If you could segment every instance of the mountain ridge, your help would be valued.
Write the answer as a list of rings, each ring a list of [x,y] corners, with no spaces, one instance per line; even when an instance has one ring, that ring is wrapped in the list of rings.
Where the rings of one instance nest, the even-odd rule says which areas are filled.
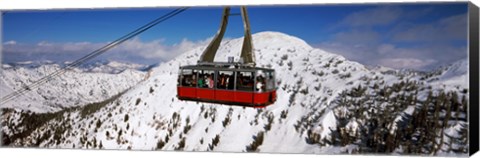
[[[102,65],[97,65],[97,67],[82,68],[75,68],[68,70],[64,74],[54,78],[16,98],[13,99],[0,106],[3,108],[17,108],[25,110],[31,110],[35,112],[54,112],[65,108],[79,106],[93,102],[104,100],[134,85],[144,79],[146,73],[135,69],[132,69],[127,66],[115,68]],[[1,93],[1,98],[23,88],[30,88],[28,86],[45,76],[61,69],[62,69],[62,64],[51,62],[22,62],[25,64],[16,65],[12,64],[8,69],[2,69],[0,81]],[[94,71],[97,68],[101,70]],[[45,64],[37,64],[39,63],[47,63]]]

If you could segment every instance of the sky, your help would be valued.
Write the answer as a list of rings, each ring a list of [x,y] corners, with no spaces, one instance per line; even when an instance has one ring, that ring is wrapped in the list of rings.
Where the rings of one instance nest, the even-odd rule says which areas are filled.
[[[275,31],[298,37],[304,40],[313,47],[342,55],[348,59],[367,65],[378,65],[401,69],[430,70],[463,59],[467,58],[467,3],[463,2],[456,3],[364,4],[320,5],[301,5],[251,6],[247,7],[252,33],[267,31]],[[47,10],[10,11],[3,12],[2,63],[36,60],[73,61],[132,31],[156,18],[176,9],[174,8],[143,8],[127,9],[118,9]],[[208,44],[212,37],[218,29],[223,7],[194,7],[160,24],[100,56],[99,59],[116,60],[147,64],[153,64],[170,60],[180,54],[196,47]],[[229,22],[225,38],[237,38],[243,36],[243,26],[240,16],[231,16]],[[240,13],[238,7],[233,7],[231,13]]]

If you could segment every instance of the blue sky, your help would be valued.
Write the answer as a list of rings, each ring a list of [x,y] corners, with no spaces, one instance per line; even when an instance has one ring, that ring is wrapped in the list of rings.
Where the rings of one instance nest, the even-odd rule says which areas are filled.
[[[466,47],[467,43],[467,3],[422,3],[418,4],[322,5],[274,6],[251,6],[247,8],[253,33],[265,31],[278,31],[301,38],[312,46],[345,56],[348,59],[369,65],[381,65],[396,68],[409,68],[423,70],[428,70],[467,57]],[[137,8],[135,9],[99,9],[67,10],[17,11],[6,12],[3,16],[3,59],[5,63],[29,60],[74,60],[131,31],[174,9],[172,8]],[[194,7],[158,25],[135,38],[103,55],[102,58],[114,60],[122,60],[139,63],[150,64],[168,60],[183,52],[198,46],[206,44],[218,29],[222,8],[218,7]],[[242,37],[243,28],[240,16],[232,16],[229,21],[226,36],[230,38]],[[233,8],[231,12],[239,12],[238,8]]]

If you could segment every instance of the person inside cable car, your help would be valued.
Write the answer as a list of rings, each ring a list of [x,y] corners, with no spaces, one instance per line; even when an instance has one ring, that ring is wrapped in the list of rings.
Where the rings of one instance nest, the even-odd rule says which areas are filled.
[[[224,88],[222,86],[222,82],[223,74],[219,74],[217,78],[217,82],[216,82],[218,90],[219,89]]]
[[[263,92],[262,89],[263,85],[262,82],[260,82],[259,78],[256,85],[256,91],[259,92]]]
[[[192,82],[191,84],[191,77],[187,75],[184,75],[182,79],[182,85],[185,86],[191,86]]]
[[[209,80],[208,75],[207,73],[205,76],[204,74],[203,83],[203,87],[201,88],[208,88],[209,87],[208,83],[209,84],[208,78]]]
[[[245,80],[245,85],[249,87],[253,87],[254,82],[253,81],[253,76],[246,76],[244,82]]]
[[[203,74],[199,74],[198,85],[199,88],[203,88],[205,84],[204,79],[202,78],[204,78]]]
[[[243,81],[243,75],[239,72],[237,72],[236,79],[236,90],[241,90],[242,89]]]
[[[214,77],[214,73],[211,73],[209,76],[209,88],[214,88],[214,82],[215,84]]]
[[[230,76],[227,81],[228,87],[229,90],[233,90],[234,88],[234,74],[230,75]]]
[[[226,78],[224,73],[221,73],[219,77],[218,76],[218,81],[217,81],[218,83],[217,88],[224,89],[226,88]]]
[[[208,88],[209,86],[209,76],[207,73],[204,78],[204,87],[202,88]]]
[[[265,90],[265,86],[263,85],[265,85],[263,76],[261,75],[257,77],[256,87],[256,91],[259,92],[264,92]]]
[[[206,85],[208,85],[205,87],[212,88],[214,87],[214,82],[212,78],[213,75],[207,75],[206,81]]]
[[[230,74],[229,76],[229,74],[225,74],[224,78],[225,82],[224,84],[225,88],[226,88],[229,83]]]
[[[191,78],[191,85],[189,86],[195,87],[197,83],[196,76],[196,72],[193,72]]]
[[[243,85],[244,81],[243,80],[243,74],[242,73],[238,73],[237,81],[237,85]]]
[[[240,80],[241,78],[240,86],[242,86],[242,88],[245,88],[246,91],[248,89],[253,90],[253,85],[254,87],[253,83],[252,76],[249,75],[249,73],[244,74],[246,75],[242,74],[241,73]],[[252,87],[251,89],[249,88]]]
[[[228,81],[228,75],[226,75],[222,73],[223,77],[222,78],[222,84],[221,84],[224,89],[227,87]]]

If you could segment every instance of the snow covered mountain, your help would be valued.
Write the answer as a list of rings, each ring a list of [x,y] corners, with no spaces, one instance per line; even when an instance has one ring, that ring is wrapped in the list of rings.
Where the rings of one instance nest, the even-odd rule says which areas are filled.
[[[346,153],[449,154],[460,155],[468,153],[462,148],[469,145],[463,139],[463,132],[468,124],[465,119],[466,107],[461,100],[468,99],[468,95],[461,95],[459,90],[446,91],[429,88],[431,81],[420,80],[427,77],[414,73],[387,73],[379,69],[369,69],[359,63],[347,60],[343,57],[310,46],[301,39],[277,32],[262,32],[253,35],[257,66],[273,68],[276,72],[278,101],[263,109],[258,109],[188,101],[181,101],[176,98],[176,84],[179,66],[195,64],[202,52],[205,46],[189,51],[168,62],[163,63],[151,70],[150,77],[124,92],[107,99],[76,108],[68,108],[52,113],[37,113],[21,111],[27,109],[12,105],[4,111],[3,144],[11,146],[37,146],[51,148],[62,148],[164,150],[209,151],[299,153]],[[216,61],[227,61],[228,56],[239,57],[243,38],[223,42],[216,56]],[[416,127],[416,120],[434,116],[429,123],[439,128],[431,128],[432,132],[420,129],[427,126]],[[451,72],[458,72],[451,67],[438,76],[440,81],[446,80]],[[437,106],[433,105],[436,98],[449,99],[453,101]],[[112,84],[111,81],[94,85]],[[441,120],[448,120],[440,125]]]
[[[142,71],[148,68],[149,67],[148,65],[144,65],[133,63],[129,63],[114,61],[95,61],[97,62],[88,63],[81,66],[80,69],[81,69],[87,72],[93,72],[110,73],[115,74],[123,72],[125,70],[129,69]]]
[[[149,68],[151,66],[134,63],[121,62],[117,61],[101,60],[95,60],[97,61],[92,61],[84,63],[74,68],[74,70],[78,71],[87,72],[96,72],[116,74],[128,69],[143,71]],[[47,60],[42,60],[38,61],[27,61],[11,63],[3,63],[2,68],[7,70],[14,68],[20,68],[20,67],[32,69],[38,68],[45,65],[51,65],[60,67],[64,67],[72,63],[72,61],[58,62]]]
[[[86,67],[75,68],[58,77],[46,82],[47,83],[31,90],[31,91],[0,106],[2,108],[13,108],[43,113],[44,112],[53,112],[61,110],[68,107],[74,107],[83,105],[94,102],[102,101],[122,92],[143,80],[146,73],[135,69],[142,66],[124,64],[117,62],[110,62],[103,64],[89,65]],[[46,61],[42,62],[27,62],[8,64],[2,64],[0,87],[0,95],[2,98],[7,95],[22,88],[30,88],[29,85],[46,75],[50,74],[60,69],[65,64],[61,64]]]
[[[468,89],[468,65],[469,67],[467,58],[446,66],[438,69],[434,71],[429,74],[430,75],[427,79],[431,86],[434,87],[438,87],[451,90],[459,89],[462,90]]]

